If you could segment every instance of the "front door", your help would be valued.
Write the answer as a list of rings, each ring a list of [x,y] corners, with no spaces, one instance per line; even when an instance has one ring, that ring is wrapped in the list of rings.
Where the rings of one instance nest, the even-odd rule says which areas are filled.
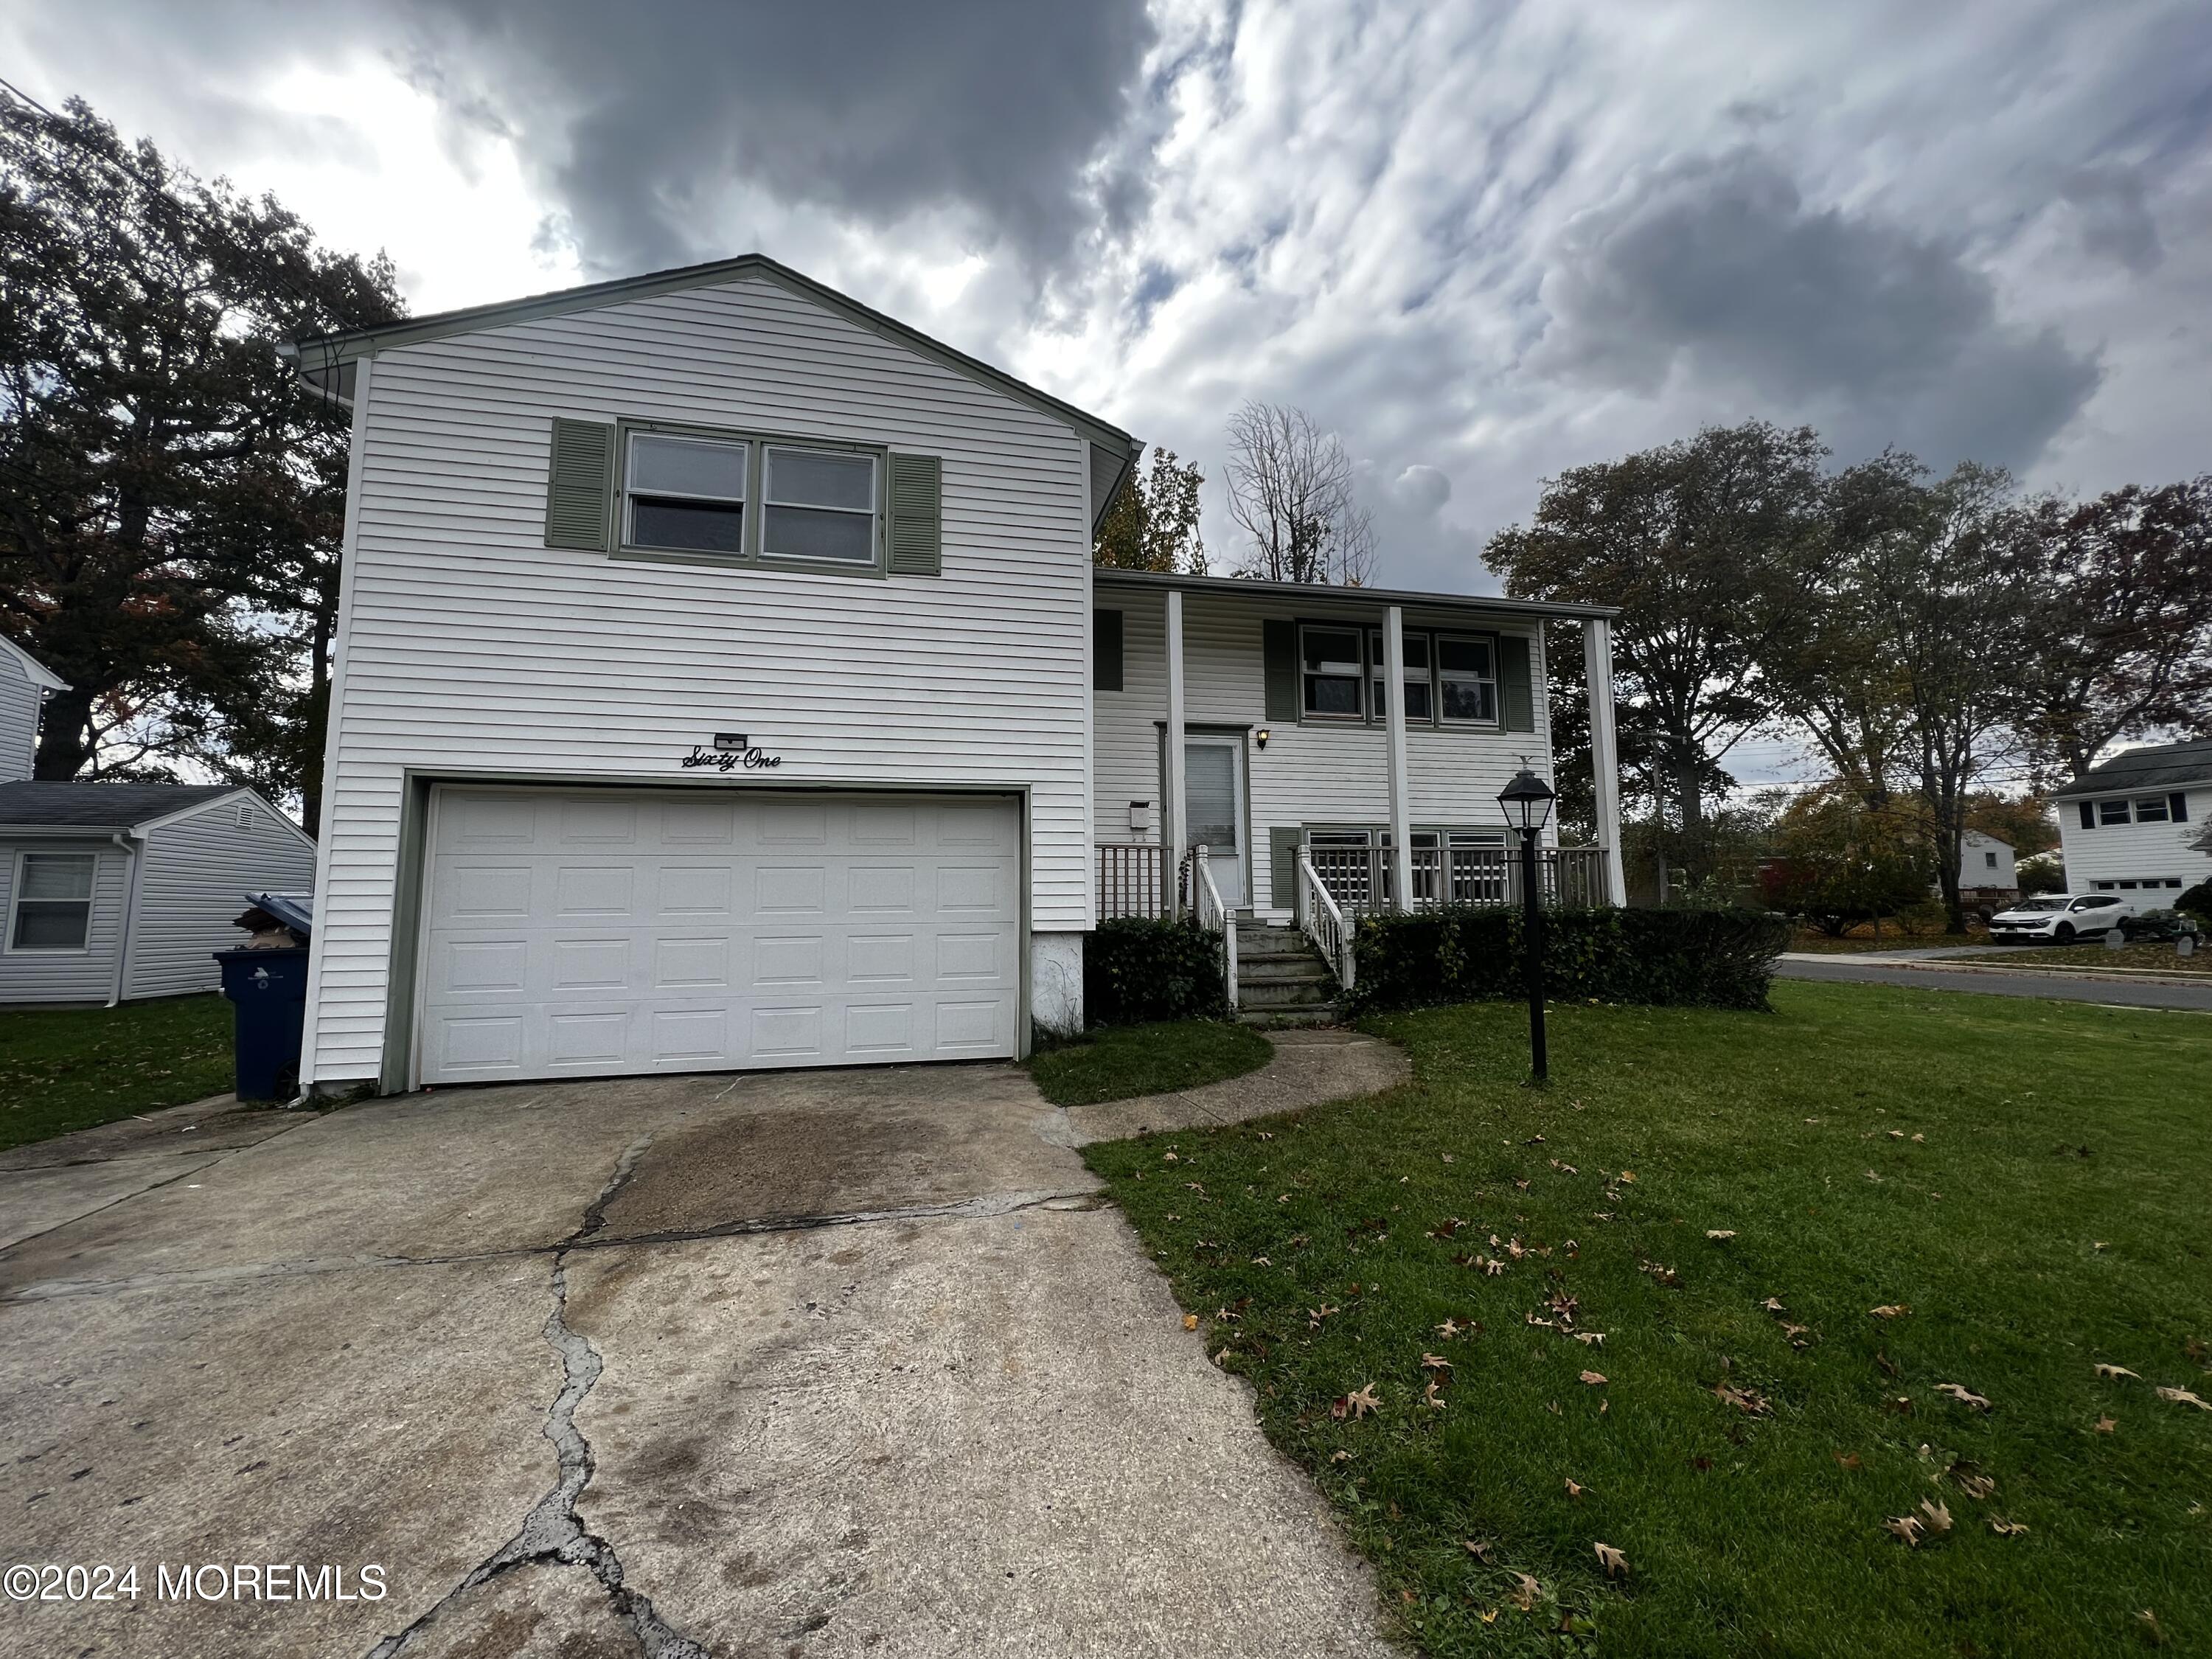
[[[1186,739],[1187,847],[1206,846],[1212,872],[1224,904],[1234,909],[1247,902],[1243,826],[1245,819],[1243,741],[1236,737],[1190,737]]]

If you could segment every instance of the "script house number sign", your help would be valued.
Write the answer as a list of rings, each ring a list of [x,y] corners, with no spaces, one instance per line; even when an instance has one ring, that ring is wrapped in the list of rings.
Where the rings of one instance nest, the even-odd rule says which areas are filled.
[[[714,737],[712,748],[696,746],[680,762],[683,769],[710,769],[723,772],[737,769],[772,769],[781,766],[782,757],[754,746],[745,733],[716,732]]]

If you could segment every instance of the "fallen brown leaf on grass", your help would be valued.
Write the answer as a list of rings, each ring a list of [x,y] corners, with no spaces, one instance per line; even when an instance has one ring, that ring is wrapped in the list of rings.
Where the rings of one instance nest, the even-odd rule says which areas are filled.
[[[1737,1236],[1734,1230],[1707,1230],[1705,1236],[1709,1240],[1722,1241],[1730,1240]]]
[[[1948,1533],[1953,1528],[1953,1519],[1946,1505],[1939,1499],[1923,1499],[1918,1507],[1929,1530],[1937,1534]]]
[[[1188,1314],[1183,1316],[1183,1328],[1187,1331],[1193,1331],[1198,1328],[1199,1322],[1197,1316],[1194,1314]]]
[[[1768,1414],[1771,1411],[1770,1404],[1755,1390],[1738,1388],[1724,1381],[1717,1384],[1713,1391],[1717,1398],[1750,1414],[1756,1415]]]
[[[1479,1560],[1487,1564],[1493,1545],[1487,1540],[1468,1540],[1463,1541],[1463,1547]]]
[[[1516,1609],[1524,1612],[1531,1610],[1541,1595],[1540,1583],[1533,1577],[1525,1573],[1516,1573],[1516,1583],[1510,1597]]]
[[[1847,1471],[1856,1471],[1863,1468],[1863,1461],[1857,1454],[1848,1454],[1839,1451],[1832,1454],[1838,1465]]]
[[[1420,1361],[1423,1369],[1439,1370],[1448,1370],[1451,1369],[1451,1362],[1435,1353],[1425,1352]]]
[[[1566,1478],[1564,1484],[1567,1494],[1571,1498],[1578,1499],[1588,1488],[1570,1478]]]
[[[2026,1534],[2029,1529],[2025,1524],[1992,1516],[1989,1523],[1992,1532],[2001,1536],[2017,1536]]]
[[[2094,1367],[2095,1375],[2100,1378],[2118,1380],[2122,1379],[2141,1380],[2138,1374],[2124,1367],[2098,1362]]]
[[[1628,1565],[1624,1552],[1601,1541],[1594,1544],[1595,1553],[1601,1567],[1608,1577],[1626,1575]]]
[[[2107,1415],[2100,1418],[2094,1425],[2094,1431],[2104,1434],[2110,1434],[2115,1432],[2117,1426],[2117,1421]]]
[[[1604,1385],[1607,1379],[1601,1374],[1591,1370],[1584,1370],[1580,1372],[1579,1380],[1586,1385],[1596,1386]]]
[[[1955,1382],[1945,1382],[1936,1385],[1936,1391],[1948,1395],[1960,1402],[1986,1412],[1991,1409],[1991,1401]]]
[[[1340,1403],[1344,1405],[1355,1420],[1379,1409],[1380,1402],[1375,1393],[1375,1385],[1370,1382],[1359,1390],[1344,1396]]]
[[[1425,1385],[1423,1396],[1423,1403],[1435,1409],[1441,1410],[1445,1408],[1447,1403],[1440,1392],[1442,1384],[1439,1379],[1431,1376]]]
[[[1581,1331],[1571,1334],[1577,1340],[1589,1346],[1602,1346],[1606,1339],[1606,1334],[1602,1332]]]
[[[1449,1318],[1435,1328],[1439,1335],[1449,1341],[1460,1334],[1462,1328],[1455,1320]]]
[[[1308,1310],[1310,1329],[1319,1329],[1323,1321],[1339,1312],[1340,1309],[1325,1305],[1318,1308]]]
[[[1782,1328],[1786,1339],[1793,1347],[1802,1349],[1808,1346],[1808,1337],[1811,1328],[1783,1321]]]
[[[1342,1462],[1350,1461],[1353,1455],[1350,1450],[1340,1449],[1333,1454],[1330,1462]]]
[[[2203,1411],[2212,1411],[2212,1402],[2209,1402],[2191,1391],[2176,1387],[2160,1386],[2155,1391],[2159,1398],[2170,1402],[2186,1405]]]
[[[1908,1304],[1882,1304],[1870,1310],[1871,1316],[1888,1320],[1907,1316],[1911,1311]]]
[[[1961,1472],[1963,1466],[1955,1466],[1951,1472],[1954,1480],[1966,1496],[1978,1500],[1984,1499],[1994,1493],[1997,1484],[1993,1478],[1978,1473]]]
[[[1887,1517],[1883,1523],[1884,1528],[1900,1539],[1910,1547],[1917,1547],[1923,1529],[1921,1522],[1910,1516]]]

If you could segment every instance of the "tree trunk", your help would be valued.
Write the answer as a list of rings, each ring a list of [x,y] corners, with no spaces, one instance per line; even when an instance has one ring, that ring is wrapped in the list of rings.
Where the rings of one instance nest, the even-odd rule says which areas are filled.
[[[1946,933],[1962,936],[1966,933],[1960,883],[1963,854],[1962,801],[1942,800],[1936,814],[1935,837],[1939,890],[1946,914]]]
[[[76,777],[90,757],[88,731],[94,694],[89,688],[74,686],[54,693],[45,702],[33,776],[39,780],[67,781]]]

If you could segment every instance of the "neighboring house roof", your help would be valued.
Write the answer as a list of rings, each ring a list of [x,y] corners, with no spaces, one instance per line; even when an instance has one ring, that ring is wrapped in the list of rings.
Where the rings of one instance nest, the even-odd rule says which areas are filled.
[[[46,690],[55,691],[70,690],[69,685],[23,649],[0,635],[0,652],[16,661],[28,680]]]
[[[1978,847],[1998,847],[2010,850],[2013,844],[1999,837],[1980,831],[1969,829],[1965,831],[1962,839],[1965,842]]]
[[[198,786],[149,782],[104,782],[83,781],[31,781],[0,783],[0,832],[13,828],[48,830],[71,829],[110,832],[127,830],[224,796],[248,792],[232,785]]]
[[[2092,769],[2081,778],[2056,792],[2054,799],[2122,793],[2142,789],[2162,789],[2212,781],[2212,739],[2201,739],[2175,744],[2142,746],[2129,750]]]
[[[763,278],[837,313],[863,329],[884,336],[1075,427],[1082,435],[1130,464],[1140,445],[1127,432],[757,252],[730,258],[405,319],[374,328],[304,337],[279,349],[301,363],[302,375],[319,388],[348,396],[339,372],[343,365],[389,349],[616,304],[642,296],[720,284],[746,276]]]
[[[1317,603],[1372,603],[1377,605],[1458,609],[1567,619],[1611,619],[1621,614],[1618,607],[1522,599],[1504,597],[1268,581],[1251,579],[1138,571],[1099,564],[1092,568],[1094,585],[1254,596],[1273,599],[1294,598]]]

